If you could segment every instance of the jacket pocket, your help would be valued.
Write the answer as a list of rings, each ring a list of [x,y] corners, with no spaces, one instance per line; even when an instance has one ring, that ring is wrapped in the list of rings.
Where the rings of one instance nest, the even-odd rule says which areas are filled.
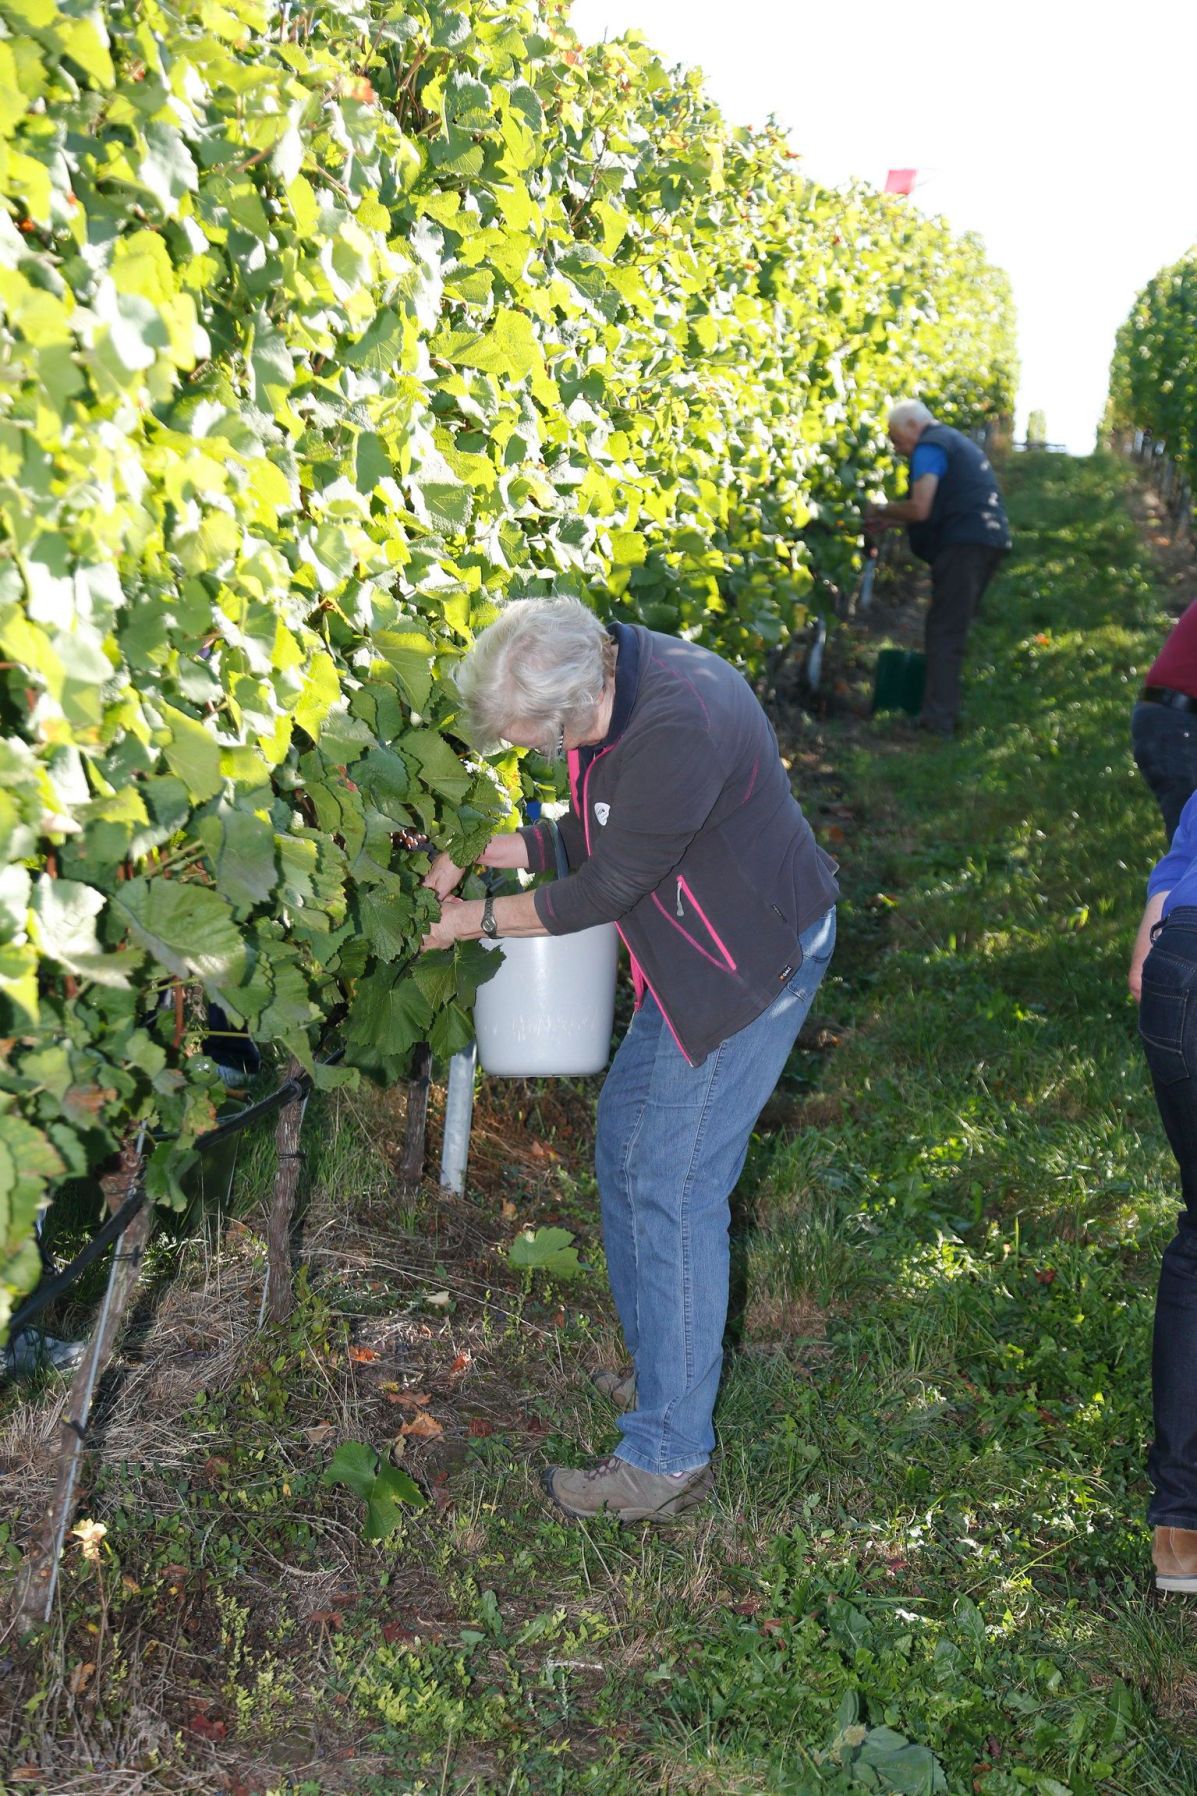
[[[703,958],[722,971],[734,974],[737,970],[735,959],[709,919],[685,878],[679,875],[669,879],[664,889],[672,904],[666,903],[659,892],[653,894],[653,903],[674,929]]]

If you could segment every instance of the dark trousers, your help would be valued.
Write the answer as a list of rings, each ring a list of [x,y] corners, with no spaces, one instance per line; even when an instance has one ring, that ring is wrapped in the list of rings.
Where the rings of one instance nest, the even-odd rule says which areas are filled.
[[[931,566],[932,597],[925,628],[926,679],[921,722],[929,729],[947,735],[954,731],[961,703],[961,682],[967,635],[984,593],[1007,552],[978,543],[948,544],[938,552]]]
[[[1134,758],[1160,808],[1167,840],[1170,845],[1185,804],[1197,787],[1197,712],[1180,711],[1161,704],[1141,701],[1133,707],[1131,727]]]
[[[1144,964],[1139,1026],[1163,1126],[1179,1168],[1183,1208],[1176,1234],[1163,1253],[1156,1303],[1152,1366],[1154,1437],[1147,1466],[1154,1493],[1147,1512],[1150,1524],[1197,1530],[1197,907],[1179,906],[1168,915]]]

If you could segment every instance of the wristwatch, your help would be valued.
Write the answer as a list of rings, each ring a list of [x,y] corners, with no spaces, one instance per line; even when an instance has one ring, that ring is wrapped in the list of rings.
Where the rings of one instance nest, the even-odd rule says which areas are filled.
[[[484,899],[481,921],[481,927],[483,935],[492,940],[498,937],[498,926],[494,914],[494,894],[488,891]]]

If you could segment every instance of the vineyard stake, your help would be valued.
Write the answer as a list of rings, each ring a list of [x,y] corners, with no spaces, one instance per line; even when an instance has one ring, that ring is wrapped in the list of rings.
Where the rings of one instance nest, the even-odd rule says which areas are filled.
[[[284,1323],[294,1307],[290,1257],[290,1232],[301,1166],[299,1139],[307,1104],[307,1092],[302,1092],[282,1106],[276,1128],[277,1168],[274,1192],[267,1228],[267,1273],[258,1325],[266,1315],[272,1323]],[[297,1061],[292,1061],[288,1077],[297,1077],[302,1070]]]
[[[419,1186],[423,1175],[431,1064],[431,1050],[428,1043],[422,1041],[414,1048],[411,1066],[411,1076],[407,1083],[403,1143],[397,1171],[399,1183],[406,1188]]]
[[[117,1239],[103,1302],[85,1355],[72,1381],[62,1426],[62,1442],[57,1483],[39,1545],[28,1553],[18,1586],[16,1616],[23,1633],[50,1619],[67,1525],[74,1507],[76,1488],[95,1388],[107,1365],[127,1309],[137,1285],[154,1218],[152,1205],[144,1204]],[[142,1176],[146,1130],[143,1124],[136,1141],[126,1144],[117,1169],[101,1181],[109,1210],[115,1212],[131,1197]]]

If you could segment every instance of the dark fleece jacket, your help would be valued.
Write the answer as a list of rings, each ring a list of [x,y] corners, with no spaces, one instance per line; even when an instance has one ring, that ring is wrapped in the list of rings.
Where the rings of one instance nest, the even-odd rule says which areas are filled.
[[[571,810],[559,823],[571,870],[569,876],[536,889],[536,912],[550,934],[565,934],[613,920],[629,950],[638,991],[647,984],[688,1061],[695,1064],[768,1007],[802,962],[798,936],[825,913],[837,898],[834,862],[820,849],[792,792],[772,728],[745,678],[720,657],[694,644],[632,625],[613,625],[619,648],[614,711],[607,738],[594,749],[570,755]],[[550,826],[541,822],[523,830],[534,871],[554,866]]]

